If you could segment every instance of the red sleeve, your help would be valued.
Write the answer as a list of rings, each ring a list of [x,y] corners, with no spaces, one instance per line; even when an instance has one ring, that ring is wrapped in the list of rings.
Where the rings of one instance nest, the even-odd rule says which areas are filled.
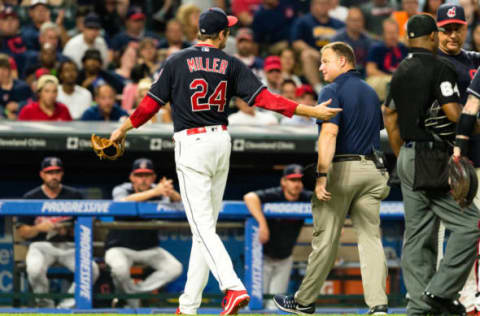
[[[297,103],[279,95],[271,93],[268,89],[263,89],[256,97],[254,102],[254,106],[260,107],[269,110],[277,112],[283,115],[288,117],[292,117],[298,104]]]
[[[130,117],[131,122],[134,127],[137,128],[142,125],[153,117],[159,110],[161,106],[159,103],[152,98],[150,96],[146,95],[141,102],[134,112]]]

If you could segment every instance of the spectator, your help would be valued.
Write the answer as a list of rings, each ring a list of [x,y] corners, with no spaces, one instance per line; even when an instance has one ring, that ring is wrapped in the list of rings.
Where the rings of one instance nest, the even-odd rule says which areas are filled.
[[[188,42],[192,43],[196,42],[198,31],[198,22],[201,10],[193,4],[187,4],[179,7],[178,11],[177,9],[176,19],[181,23],[184,36]]]
[[[341,21],[330,17],[328,13],[330,8],[329,0],[312,0],[309,13],[297,19],[292,29],[291,41],[295,50],[300,54],[303,68],[304,75],[308,81],[314,88],[318,94],[322,86],[320,79],[319,67],[320,57],[319,49],[330,42],[331,39],[335,34],[337,30],[342,28],[346,25]]]
[[[264,83],[271,92],[275,93],[280,94],[280,87],[282,80],[282,76],[281,71],[282,71],[280,58],[277,56],[270,56],[265,59],[264,64],[264,68],[265,78]]]
[[[92,95],[88,90],[76,84],[78,76],[78,69],[74,61],[69,60],[61,63],[57,73],[61,83],[59,87],[59,92],[56,100],[66,105],[73,119],[76,120],[80,119],[85,110],[89,108],[92,104]]]
[[[72,272],[75,272],[75,250],[73,226],[74,218],[63,216],[56,217],[52,216],[43,217],[25,216],[19,216],[16,225],[16,229],[21,238],[31,241],[25,260],[28,279],[34,294],[49,294],[49,285],[47,277],[47,271],[54,263],[58,263],[65,267]],[[76,189],[62,184],[64,174],[62,161],[56,157],[45,157],[41,164],[40,177],[44,183],[25,194],[23,199],[42,199],[47,200],[84,199],[83,195]],[[54,308],[53,300],[45,298],[35,299],[38,307]],[[66,298],[56,307],[61,308],[75,308],[75,298]],[[92,264],[93,284],[99,278],[99,270],[97,265],[93,260]],[[69,294],[73,294],[75,289],[75,283],[72,283],[68,291]],[[69,223],[72,225],[61,225]]]
[[[258,9],[262,1],[263,0],[232,0],[231,4],[232,6],[232,13],[238,18],[241,25],[248,27],[253,23],[253,18],[254,14]]]
[[[301,104],[307,104],[305,105],[315,106],[317,97],[311,86],[305,84],[296,88],[295,97],[296,95],[296,101]],[[294,115],[290,118],[286,117],[282,118],[281,123],[283,125],[295,125],[300,126],[298,125],[309,126],[314,126],[316,122],[316,119],[308,117],[296,115]]]
[[[18,116],[18,120],[33,121],[71,121],[72,118],[67,107],[63,104],[56,101],[58,93],[58,79],[52,75],[47,74],[40,77],[36,84],[36,89],[38,101],[33,101],[23,107]]]
[[[348,10],[349,10],[347,7],[343,6],[339,3],[339,0],[330,0],[331,6],[331,7],[329,11],[329,16],[338,20],[345,22],[348,14]]]
[[[428,13],[429,14],[436,19],[437,15],[437,11],[441,4],[445,3],[445,0],[425,0],[425,1],[422,12],[424,13]]]
[[[291,100],[295,100],[296,98],[296,92],[297,86],[295,82],[293,80],[289,79],[284,79],[281,85],[281,95],[286,98]]]
[[[148,37],[155,39],[157,41],[157,45],[160,39],[156,34],[150,31],[145,29],[145,23],[146,17],[141,8],[139,7],[133,6],[128,9],[125,25],[126,27],[125,31],[121,32],[114,36],[111,42],[111,60],[113,60],[113,53],[116,53],[133,42],[135,43],[134,47],[138,47],[138,44],[143,38]]]
[[[390,4],[389,0],[373,0],[366,3],[361,6],[362,11],[365,18],[365,26],[367,31],[376,37],[380,38],[383,33],[383,24],[384,20],[388,19],[394,11],[394,7]]]
[[[91,8],[85,6],[81,6],[77,8],[75,15],[75,26],[67,31],[67,35],[68,35],[70,39],[83,32],[84,28],[85,17],[90,13]]]
[[[16,120],[19,109],[21,104],[33,95],[31,90],[27,83],[21,80],[15,79],[12,76],[11,65],[9,56],[5,54],[0,54],[0,107],[2,116],[10,120]]]
[[[110,269],[114,284],[117,290],[128,294],[148,292],[157,289],[174,280],[183,272],[182,264],[171,254],[159,246],[160,242],[158,229],[130,229],[128,230],[110,230],[105,241],[105,261]],[[156,176],[151,159],[141,158],[134,161],[132,170],[129,177],[130,181],[117,186],[113,190],[112,195],[114,201],[134,201],[138,202],[153,201],[167,203],[180,201],[180,194],[174,190],[171,180],[164,177],[155,185]],[[150,267],[154,270],[144,281],[134,282],[130,275],[130,269],[133,263],[138,263]],[[150,219],[135,217],[115,217],[115,220],[128,221],[150,221]],[[140,307],[139,299],[127,299],[128,306],[132,308]],[[118,300],[114,300],[113,307],[119,307]]]
[[[254,34],[254,40],[261,45],[262,51],[273,54],[278,53],[284,48],[288,46],[290,28],[295,16],[295,12],[292,6],[281,3],[280,0],[262,0],[262,4],[259,9],[255,12],[252,27]]]
[[[392,13],[392,17],[397,23],[399,32],[399,36],[402,42],[407,42],[406,31],[406,24],[409,18],[415,15],[421,13],[418,11],[419,7],[418,0],[402,0],[402,11],[395,11]],[[430,0],[425,0],[428,1]]]
[[[280,181],[280,186],[262,190],[247,193],[243,198],[248,209],[251,214],[257,221],[259,225],[258,234],[259,241],[263,244],[263,293],[268,294],[283,294],[287,292],[288,286],[293,264],[292,252],[297,240],[300,231],[304,224],[304,219],[290,219],[266,218],[262,210],[262,204],[273,202],[309,202],[312,197],[313,192],[304,190],[302,181],[303,173],[303,168],[299,165],[293,164],[285,167],[283,171],[283,175]],[[264,308],[268,309],[277,309],[270,299]]]
[[[332,41],[340,41],[344,42],[348,44],[354,49],[356,61],[357,69],[364,77],[365,75],[365,68],[366,66],[368,53],[371,45],[372,45],[372,41],[369,37],[364,30],[364,19],[362,11],[357,7],[352,7],[348,12],[346,23],[346,28],[338,32],[332,39]]]
[[[255,55],[255,44],[253,41],[253,33],[250,29],[246,28],[242,28],[238,30],[236,37],[236,43],[237,53],[235,56],[238,58],[254,72],[260,79],[263,75],[263,60],[259,57]]]
[[[114,89],[110,85],[106,84],[102,84],[96,87],[95,94],[95,100],[97,104],[96,106],[89,107],[83,114],[81,118],[82,121],[118,121],[124,117],[128,117],[128,113],[117,105],[116,106],[115,99],[116,93]]]
[[[138,91],[138,85],[141,80],[149,77],[150,75],[148,67],[146,64],[136,64],[132,70],[131,75],[131,81],[125,87],[122,94],[122,100],[121,105],[122,109],[126,110],[130,115],[133,111],[136,107],[136,103]]]
[[[101,26],[100,19],[95,13],[90,13],[85,18],[84,23],[84,27],[81,33],[70,39],[65,46],[63,52],[64,55],[72,59],[76,63],[78,68],[82,70],[82,58],[88,49],[97,49],[100,53],[103,67],[106,68],[108,61],[108,48],[106,43],[102,36],[100,36],[100,32]]]
[[[47,42],[41,46],[41,50],[38,52],[29,52],[27,60],[25,65],[25,69],[29,69],[34,68],[36,69],[43,68],[47,69],[49,73],[53,75],[57,75],[57,69],[60,63],[67,59],[61,54],[57,52],[55,47],[51,44]]]
[[[39,37],[38,39],[39,43],[39,47],[43,47],[41,46],[46,43],[50,43],[57,51],[59,47],[60,48],[61,48],[60,37],[61,33],[60,29],[57,24],[56,24],[52,22],[48,21],[44,23],[40,26],[39,33]]]
[[[96,86],[105,82],[112,86],[115,90],[117,94],[121,94],[125,85],[122,79],[117,75],[108,71],[106,71],[101,68],[102,64],[102,58],[100,52],[96,49],[88,49],[82,58],[83,69],[81,71],[78,80],[79,85],[89,90],[93,94]]]
[[[120,50],[116,63],[117,67],[115,70],[115,74],[119,76],[125,85],[130,81],[131,72],[137,62],[137,50],[131,46],[126,46]]]
[[[381,101],[385,100],[387,85],[391,78],[391,76],[405,56],[406,57],[408,52],[407,48],[404,44],[399,42],[399,37],[398,26],[395,20],[388,19],[383,22],[383,41],[373,44],[368,52],[366,68],[367,81],[376,91]]]
[[[0,12],[0,31],[1,41],[0,52],[7,54],[13,57],[18,68],[20,68],[19,74],[22,74],[25,63],[26,56],[25,55],[27,48],[23,39],[20,32],[20,23],[19,18],[16,12],[13,7],[9,6],[5,6]]]
[[[290,48],[286,48],[281,52],[280,57],[282,73],[282,77],[285,81],[285,79],[290,79],[294,81],[296,85],[301,85],[301,81],[299,77],[295,74],[295,72],[297,68],[297,62],[294,50]]]
[[[158,69],[160,64],[159,59],[159,55],[156,48],[154,39],[149,38],[145,38],[140,42],[138,52],[138,63],[146,65],[148,68],[148,74],[152,74]]]
[[[50,11],[47,0],[31,0],[29,8],[29,15],[31,19],[31,23],[22,27],[22,38],[26,45],[27,49],[36,51],[40,50],[39,38],[39,34],[40,28],[43,23],[50,21]]]
[[[162,49],[166,49],[173,46],[182,49],[189,47],[191,44],[188,42],[183,40],[183,36],[182,25],[179,21],[175,19],[170,19],[166,25],[165,38],[160,40],[158,44],[157,48]]]

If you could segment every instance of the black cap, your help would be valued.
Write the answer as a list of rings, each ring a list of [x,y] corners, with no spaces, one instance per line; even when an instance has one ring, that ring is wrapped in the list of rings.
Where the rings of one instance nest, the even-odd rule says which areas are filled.
[[[153,164],[151,160],[146,158],[138,158],[140,159],[135,160],[132,167],[132,173],[154,173],[154,169]]]
[[[238,20],[235,16],[227,16],[225,12],[221,8],[215,7],[206,10],[202,12],[199,18],[199,29],[201,34],[213,34],[218,32],[228,27],[230,27],[236,24]]]
[[[84,25],[86,28],[95,29],[100,29],[101,27],[101,23],[100,19],[98,15],[94,13],[89,13],[84,19]]]
[[[46,171],[57,170],[63,170],[63,164],[60,158],[56,157],[45,157],[41,163],[41,171],[46,172]]]
[[[297,164],[291,164],[287,166],[286,166],[284,170],[283,171],[283,177],[288,178],[286,179],[297,178],[302,178],[303,176],[303,167]]]
[[[88,49],[84,54],[82,58],[82,62],[85,62],[85,60],[90,59],[95,59],[101,62],[102,64],[102,59],[100,51],[97,49]]]
[[[454,23],[466,25],[467,24],[465,14],[464,8],[462,6],[454,4],[443,4],[438,8],[437,13],[437,26],[443,26],[447,24]]]
[[[410,18],[407,23],[407,34],[409,38],[415,38],[431,34],[433,32],[437,32],[441,30],[437,26],[435,21],[432,16],[425,14],[418,14]]]

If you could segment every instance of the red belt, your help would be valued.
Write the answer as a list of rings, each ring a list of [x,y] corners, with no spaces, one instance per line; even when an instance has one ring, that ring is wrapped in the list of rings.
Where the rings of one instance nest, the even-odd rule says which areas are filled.
[[[187,135],[192,135],[197,134],[206,133],[209,128],[213,131],[217,130],[218,126],[209,126],[205,127],[199,127],[187,129],[186,132]],[[222,130],[227,130],[227,126],[225,125],[221,125]]]

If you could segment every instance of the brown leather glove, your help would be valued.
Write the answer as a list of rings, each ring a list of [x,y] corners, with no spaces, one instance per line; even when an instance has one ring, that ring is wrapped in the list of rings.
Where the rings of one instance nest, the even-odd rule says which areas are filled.
[[[105,158],[111,160],[115,160],[123,155],[125,148],[125,139],[124,137],[121,143],[113,142],[109,139],[92,134],[91,139],[92,147],[97,156],[101,159]]]

